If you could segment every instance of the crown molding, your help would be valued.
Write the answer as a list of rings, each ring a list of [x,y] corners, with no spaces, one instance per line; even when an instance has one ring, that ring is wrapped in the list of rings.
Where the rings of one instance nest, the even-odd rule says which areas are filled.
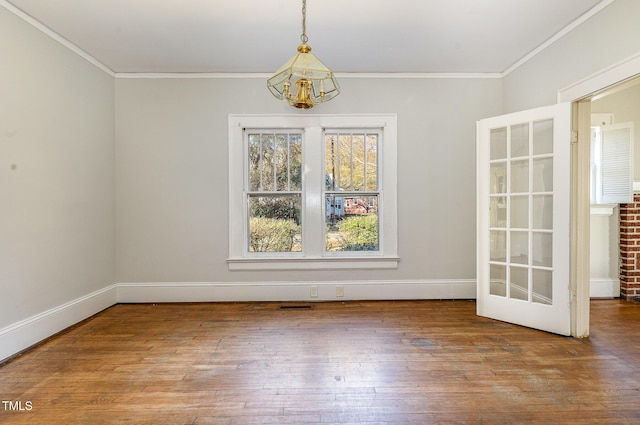
[[[504,71],[501,75],[503,78],[523,65],[566,35],[614,2],[616,0],[603,0],[587,12],[572,22],[546,41],[519,60]]]
[[[497,79],[502,78],[502,74],[498,73],[335,73],[337,79],[343,79]],[[263,73],[191,73],[187,72],[183,73],[137,73],[115,73],[114,77],[118,79],[266,79],[270,78],[273,74]]]
[[[104,72],[113,77],[115,77],[114,71],[92,56],[68,40],[58,34],[40,22],[16,7],[5,0],[0,0],[0,5],[13,14],[24,21],[73,52]]]

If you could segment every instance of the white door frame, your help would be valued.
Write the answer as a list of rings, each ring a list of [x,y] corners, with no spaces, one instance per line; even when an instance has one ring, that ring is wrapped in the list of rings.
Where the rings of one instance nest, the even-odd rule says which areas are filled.
[[[589,231],[590,215],[589,183],[590,143],[590,125],[591,99],[597,94],[613,86],[640,75],[640,53],[558,91],[558,102],[573,102],[572,119],[572,129],[577,132],[577,137],[573,145],[572,154],[571,219],[572,223],[571,230],[572,235],[571,250],[572,312],[572,324],[571,334],[576,337],[585,337],[589,335],[590,269]]]

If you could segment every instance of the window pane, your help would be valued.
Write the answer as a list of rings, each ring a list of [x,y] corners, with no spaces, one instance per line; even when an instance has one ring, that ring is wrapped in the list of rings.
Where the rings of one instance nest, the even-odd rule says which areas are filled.
[[[341,190],[377,191],[378,187],[377,163],[378,135],[365,133],[357,134],[327,134],[325,136],[325,177],[326,181],[325,190]]]
[[[505,127],[495,129],[490,130],[490,160],[499,159],[503,159],[507,157],[507,128]]]
[[[553,237],[553,233],[546,233],[534,232],[533,235],[533,264],[539,266],[552,267]]]
[[[538,229],[552,229],[553,223],[553,195],[533,195],[533,228]]]
[[[490,264],[490,294],[505,297],[506,295],[506,266],[502,265]]]
[[[524,193],[529,191],[529,160],[520,160],[518,161],[512,161],[511,166],[511,182],[510,193]]]
[[[276,190],[281,191],[286,191],[290,190],[289,185],[289,157],[288,138],[286,134],[277,134],[275,137],[276,142],[275,147],[275,157],[274,161],[276,176]]]
[[[339,187],[345,190],[351,190],[353,187],[352,164],[351,157],[351,135],[339,135],[338,138],[338,152],[337,150],[338,166],[336,180],[338,183]]]
[[[260,190],[261,184],[260,186],[261,174],[260,170],[261,162],[261,140],[259,134],[250,134],[249,136],[248,162],[249,182],[249,191],[255,191]]]
[[[511,266],[510,269],[510,297],[514,299],[528,300],[528,290],[529,286],[528,281],[528,268],[516,267]]]
[[[534,159],[533,164],[533,192],[549,192],[553,191],[553,158],[545,158],[541,159]]]
[[[536,155],[553,153],[553,119],[549,119],[543,121],[533,122],[533,154]]]
[[[510,234],[510,257],[512,263],[524,264],[528,264],[529,260],[528,237],[528,233],[524,232],[512,231]]]
[[[248,135],[248,179],[249,185],[248,190],[252,192],[263,191],[294,191],[301,190],[302,184],[302,137],[301,133],[283,134],[263,134],[258,133]]]
[[[490,194],[499,193],[506,193],[506,163],[502,162],[499,163],[491,164],[490,169]]]
[[[365,160],[366,172],[366,185],[365,190],[372,191],[376,191],[378,188],[377,163],[377,150],[378,138],[377,134],[372,135],[368,134],[366,140]]]
[[[290,191],[295,191],[302,190],[302,134],[297,133],[295,134],[289,134],[289,165]]]
[[[535,269],[532,269],[532,278],[533,302],[550,305],[553,305],[552,284],[552,271]]]
[[[327,135],[325,138],[325,190],[329,190],[333,191],[338,190],[338,175],[339,169],[337,135]]]
[[[506,227],[506,197],[502,196],[497,197],[490,197],[490,227],[494,228],[497,227]]]
[[[261,179],[261,185],[260,190],[271,191],[275,191],[275,178],[274,167],[275,157],[274,159],[275,151],[275,138],[273,134],[263,134],[261,138]]]
[[[249,252],[297,252],[302,250],[301,207],[301,196],[296,193],[291,195],[271,196],[262,196],[250,195],[248,200],[249,204]]]
[[[510,228],[529,228],[529,200],[528,196],[511,196],[510,221]]]
[[[506,245],[507,247],[506,239],[507,231],[490,231],[490,261],[500,261],[502,262],[506,261]]]
[[[364,134],[352,134],[351,155],[352,183],[352,190],[357,190],[361,191],[365,189],[365,175],[366,171]]]
[[[511,157],[518,157],[527,156],[529,151],[529,123],[511,126]]]
[[[359,196],[355,194],[341,194],[329,194],[325,196],[326,215],[326,223],[325,246],[326,251],[379,251],[378,204],[378,196]]]

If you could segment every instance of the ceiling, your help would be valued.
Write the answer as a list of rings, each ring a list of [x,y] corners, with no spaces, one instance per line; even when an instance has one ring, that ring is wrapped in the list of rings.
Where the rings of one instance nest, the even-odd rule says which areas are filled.
[[[531,52],[595,7],[604,7],[610,0],[307,0],[307,34],[314,53],[336,73],[503,73]],[[301,0],[0,0],[0,4],[12,9],[11,5],[33,18],[117,73],[271,73],[296,52],[301,32]]]

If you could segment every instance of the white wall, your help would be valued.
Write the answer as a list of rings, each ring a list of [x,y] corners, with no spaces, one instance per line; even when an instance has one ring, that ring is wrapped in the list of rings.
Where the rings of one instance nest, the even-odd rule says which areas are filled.
[[[114,206],[114,118],[113,107],[114,83],[112,78],[0,6],[0,337],[5,335],[9,326],[65,304],[113,284],[115,235]],[[0,338],[0,361],[7,343]],[[54,325],[47,332],[57,331]]]
[[[226,263],[228,242],[227,127],[228,114],[301,113],[270,96],[264,79],[116,79],[117,210],[117,282],[246,282],[337,281],[453,279],[475,279],[475,120],[500,113],[502,108],[500,79],[341,79],[342,93],[337,98],[306,113],[329,114],[352,113],[398,113],[399,192],[398,197],[400,266],[397,270],[369,271],[249,272],[229,271]]]
[[[640,15],[640,0],[615,0],[614,2],[518,68],[507,75],[504,79],[504,100],[505,112],[512,112],[556,103],[558,91],[629,58],[640,54],[640,26],[638,22]]]

